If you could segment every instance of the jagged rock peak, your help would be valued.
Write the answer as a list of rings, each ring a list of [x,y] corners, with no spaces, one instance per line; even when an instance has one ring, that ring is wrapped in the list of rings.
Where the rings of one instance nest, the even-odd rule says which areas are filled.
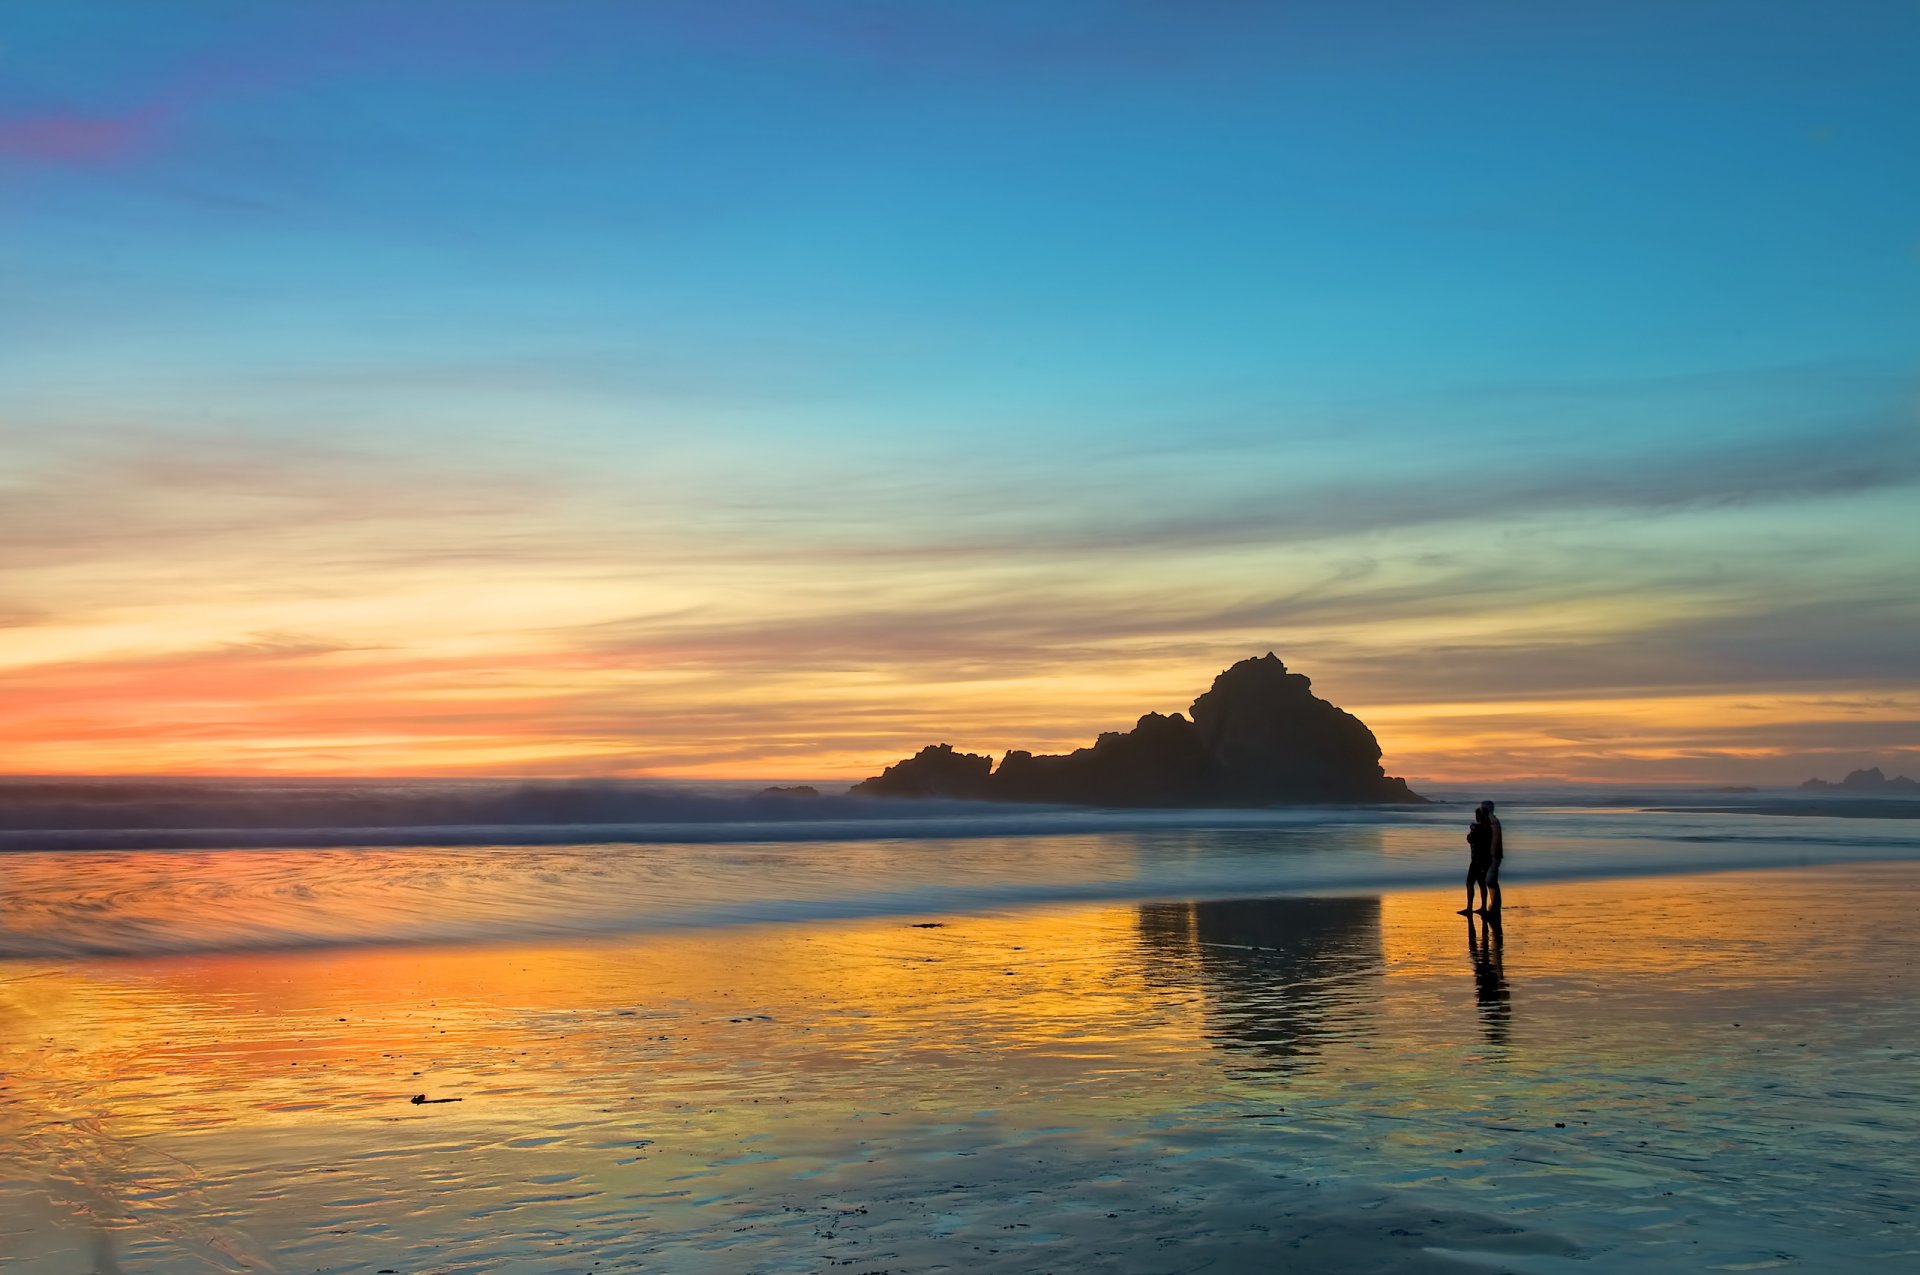
[[[1191,717],[1145,713],[1130,732],[1102,732],[1093,745],[1062,756],[1036,756],[1024,750],[1010,750],[995,771],[985,756],[954,752],[950,745],[932,746],[853,787],[853,793],[880,796],[931,796],[1110,806],[1244,805],[1327,802],[1423,802],[1402,780],[1384,775],[1378,741],[1360,720],[1312,694],[1310,678],[1290,671],[1275,653],[1239,661],[1219,674],[1191,707]]]
[[[989,798],[987,788],[993,766],[991,756],[957,752],[948,742],[925,747],[912,757],[886,768],[880,776],[866,780],[854,787],[853,792],[867,791],[890,796],[927,797]]]

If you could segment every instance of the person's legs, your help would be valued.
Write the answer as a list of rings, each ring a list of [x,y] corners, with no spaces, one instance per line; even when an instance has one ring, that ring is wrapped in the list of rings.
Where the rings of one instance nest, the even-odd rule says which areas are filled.
[[[1483,894],[1488,896],[1490,900],[1486,906],[1490,913],[1498,912],[1501,906],[1501,892],[1499,878],[1499,865],[1492,866],[1482,881]]]
[[[1484,868],[1478,861],[1470,863],[1465,883],[1466,889],[1465,907],[1461,911],[1461,915],[1470,915],[1474,908],[1474,894],[1476,882],[1480,884],[1484,896],[1485,887]]]

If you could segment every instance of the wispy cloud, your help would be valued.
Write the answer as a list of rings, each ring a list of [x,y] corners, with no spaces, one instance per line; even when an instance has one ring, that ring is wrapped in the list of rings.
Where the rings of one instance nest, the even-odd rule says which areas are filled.
[[[404,524],[413,529],[412,549],[423,551],[422,531],[440,523],[447,539],[473,545],[483,540],[486,527],[512,520],[552,497],[552,486],[539,477],[430,461],[400,450],[306,438],[267,438],[237,431],[177,431],[96,427],[76,437],[52,438],[27,427],[0,428],[0,444],[9,447],[11,462],[0,475],[0,571],[58,563],[175,557],[183,563],[214,545],[241,552],[265,549],[269,541],[300,542],[337,554],[353,541]]]
[[[49,113],[0,119],[0,157],[13,156],[59,164],[96,167],[122,162],[146,154],[158,141],[179,112],[179,103],[154,101],[117,114],[88,115],[73,113]]]
[[[1286,465],[1283,453],[1245,455],[1236,471],[1211,476],[1199,492],[1161,485],[1144,494],[1137,480],[1116,486],[1111,495],[1087,488],[1087,477],[1057,472],[1010,477],[1012,491],[1030,488],[1031,500],[1015,515],[958,504],[945,524],[901,517],[893,539],[836,546],[857,557],[951,559],[1130,553],[1140,550],[1304,543],[1450,524],[1514,523],[1578,513],[1623,517],[1851,495],[1920,485],[1920,432],[1902,420],[1732,445],[1669,444],[1622,453],[1602,444],[1532,461],[1499,456],[1462,458],[1450,468],[1426,467],[1414,473],[1383,456],[1383,472],[1364,477],[1341,471],[1323,476]],[[1074,494],[1074,501],[1041,499],[1047,489]]]
[[[79,442],[15,433],[0,511],[0,582],[26,626],[0,631],[0,690],[15,728],[0,770],[107,768],[859,774],[935,738],[981,748],[1074,746],[1147,710],[1180,710],[1227,661],[1272,648],[1379,727],[1391,757],[1429,768],[1604,773],[1620,759],[1714,749],[1751,758],[1756,737],[1728,727],[1738,694],[1803,697],[1777,742],[1839,746],[1817,723],[1871,720],[1861,745],[1890,744],[1887,709],[1821,709],[1814,699],[1905,704],[1920,583],[1910,557],[1861,555],[1857,531],[1877,519],[1856,493],[1907,480],[1905,444],[1885,431],[1829,440],[1794,473],[1784,445],[1713,468],[1697,449],[1691,469],[1622,458],[1592,481],[1511,470],[1493,507],[1394,478],[1370,488],[1383,513],[1358,518],[1299,474],[1288,479],[1326,518],[1217,516],[1204,536],[1180,532],[1208,515],[1155,509],[1047,542],[1044,509],[992,512],[992,489],[959,477],[960,502],[909,513],[885,484],[780,492],[766,473],[726,474],[732,495],[653,476],[646,499],[620,502],[621,478],[543,466],[534,482],[482,454],[449,460],[357,441],[99,430]],[[1712,707],[1629,729],[1592,706],[1705,697]],[[952,521],[1013,524],[955,554]],[[907,540],[891,547],[850,536],[824,509]],[[1461,701],[1483,705],[1470,732],[1453,715]]]

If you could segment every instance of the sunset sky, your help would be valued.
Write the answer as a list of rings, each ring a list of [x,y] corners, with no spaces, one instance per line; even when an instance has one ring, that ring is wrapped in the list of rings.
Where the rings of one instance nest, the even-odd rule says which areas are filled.
[[[1182,710],[1228,662],[1272,649],[1380,735],[1389,771],[1419,779],[1794,781],[1872,764],[1920,775],[1920,15],[1915,3],[1357,3],[644,0],[632,3],[62,3],[0,12],[0,772],[857,777],[936,739],[978,751],[1074,747],[1149,710]]]

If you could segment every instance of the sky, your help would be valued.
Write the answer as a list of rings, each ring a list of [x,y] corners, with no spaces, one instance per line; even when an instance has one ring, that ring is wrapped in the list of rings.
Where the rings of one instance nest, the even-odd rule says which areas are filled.
[[[1063,749],[1189,703],[1227,663],[1271,650],[1377,732],[1389,771],[1436,783],[1518,778],[1776,784],[1868,766],[1920,771],[1920,3],[1369,3],[648,0],[641,2],[15,3],[0,19],[0,772],[859,778],[931,741],[979,751]]]

